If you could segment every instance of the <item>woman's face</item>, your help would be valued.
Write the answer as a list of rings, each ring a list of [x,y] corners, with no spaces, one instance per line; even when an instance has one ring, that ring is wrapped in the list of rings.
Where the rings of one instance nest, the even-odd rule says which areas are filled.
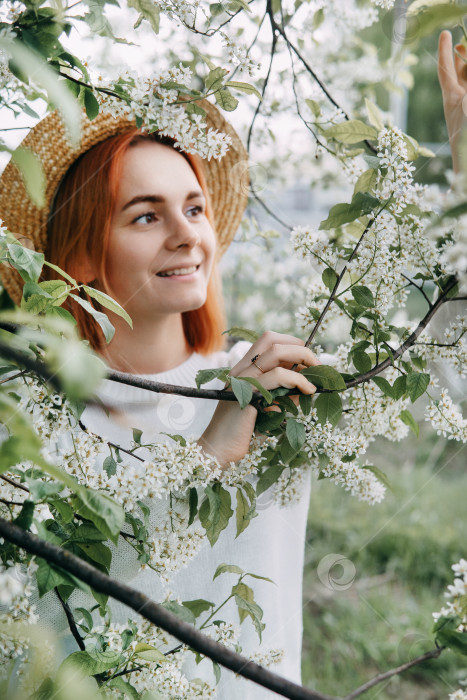
[[[111,233],[107,262],[108,280],[112,294],[135,321],[201,308],[206,299],[207,286],[214,260],[216,243],[215,234],[206,216],[206,201],[195,174],[186,159],[171,147],[149,141],[138,143],[129,148],[124,158],[115,211],[111,224]]]

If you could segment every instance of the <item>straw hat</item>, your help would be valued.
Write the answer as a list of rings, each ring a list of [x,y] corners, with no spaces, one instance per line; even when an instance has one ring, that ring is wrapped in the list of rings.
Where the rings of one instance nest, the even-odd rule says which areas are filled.
[[[83,112],[80,143],[76,146],[71,145],[59,114],[55,111],[44,118],[31,130],[21,144],[22,148],[30,149],[40,157],[46,177],[45,207],[39,209],[29,198],[20,172],[12,161],[8,163],[0,179],[0,218],[8,229],[20,239],[28,239],[29,245],[39,252],[44,252],[47,239],[47,226],[53,198],[64,175],[75,160],[94,146],[110,137],[135,126],[135,122],[126,116],[117,117],[102,111],[90,122]],[[240,223],[247,203],[249,179],[248,174],[248,155],[237,133],[213,104],[203,100],[200,104],[206,110],[208,126],[228,134],[233,142],[222,159],[203,160],[208,188],[211,196],[218,241],[218,251],[221,256],[230,244]],[[17,271],[7,266],[0,266],[0,274],[3,286],[15,303],[19,305],[22,294],[23,281]]]

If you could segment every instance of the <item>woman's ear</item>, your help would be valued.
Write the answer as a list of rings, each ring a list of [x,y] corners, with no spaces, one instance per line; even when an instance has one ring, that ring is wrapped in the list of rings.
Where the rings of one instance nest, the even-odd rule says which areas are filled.
[[[95,264],[90,260],[88,256],[86,256],[79,266],[76,277],[77,277],[77,281],[83,284],[88,284],[96,280],[97,276],[97,270]]]

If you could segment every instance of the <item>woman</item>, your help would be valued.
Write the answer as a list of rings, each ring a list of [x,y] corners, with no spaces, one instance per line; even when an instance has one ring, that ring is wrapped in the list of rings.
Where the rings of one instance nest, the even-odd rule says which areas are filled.
[[[2,213],[8,229],[33,239],[48,259],[85,284],[112,295],[132,317],[133,329],[119,315],[108,312],[116,334],[107,346],[95,323],[79,306],[68,305],[77,320],[81,334],[101,354],[110,368],[168,383],[195,387],[195,375],[200,369],[230,366],[232,375],[256,377],[268,390],[281,386],[312,394],[316,388],[302,375],[291,369],[320,363],[299,338],[266,331],[255,344],[239,343],[229,352],[222,351],[222,331],[225,327],[217,268],[218,255],[230,242],[243,210],[245,197],[240,197],[233,166],[247,156],[235,134],[212,105],[207,105],[210,124],[229,132],[234,142],[230,161],[224,169],[205,162],[208,181],[215,166],[215,186],[208,188],[200,159],[180,153],[169,140],[141,134],[126,118],[116,119],[103,112],[92,122],[84,119],[80,152],[72,150],[56,115],[45,118],[23,142],[41,156],[48,179],[47,197],[51,207],[46,241],[37,239],[47,212],[37,213],[27,197],[4,198]],[[301,619],[301,585],[306,517],[309,498],[309,473],[299,503],[283,510],[266,498],[258,516],[238,538],[233,517],[212,549],[206,540],[197,555],[170,582],[172,594],[182,600],[204,598],[219,604],[228,597],[234,581],[227,575],[211,580],[218,565],[225,562],[274,581],[257,580],[254,587],[266,627],[259,650],[285,649],[285,658],[274,669],[300,683]],[[80,420],[88,430],[128,450],[134,427],[143,430],[143,443],[167,441],[166,433],[195,436],[207,455],[216,458],[222,469],[241,459],[248,451],[257,412],[251,405],[242,410],[237,402],[221,402],[165,396],[106,380],[96,394],[112,412],[109,418],[103,408],[87,407]],[[112,562],[111,574],[160,601],[167,595],[163,583],[151,568],[141,572],[132,546],[120,541]],[[218,688],[219,698],[267,698],[274,694],[224,673]],[[39,614],[61,632],[67,627],[64,613],[50,594],[37,602]],[[157,531],[168,521],[168,501],[151,500],[151,526]],[[258,637],[249,620],[242,625],[239,641],[245,654],[258,650]],[[186,665],[187,677],[202,677],[215,685],[211,662],[206,661],[199,667]],[[7,190],[22,188],[19,175],[10,164],[2,177]],[[129,612],[121,606],[112,603],[113,621],[125,623]],[[74,592],[69,605],[88,608],[95,602]],[[222,618],[238,624],[238,612],[232,599]],[[3,275],[6,286],[18,302],[11,271]],[[216,232],[214,228],[232,201],[232,215]],[[68,635],[67,654],[78,649],[73,639]],[[223,388],[217,379],[208,386]],[[102,475],[102,459],[95,469]],[[57,142],[51,150],[51,135]]]
[[[127,143],[110,143],[107,123],[99,118],[89,126],[91,146],[104,141],[113,153],[120,147],[117,172],[104,178],[108,192],[94,186],[95,168],[87,169],[85,158],[68,176],[56,198],[47,243],[49,257],[81,281],[110,292],[133,317],[133,332],[117,315],[109,314],[117,332],[108,346],[99,345],[95,328],[87,326],[80,310],[74,310],[83,334],[103,356],[111,368],[175,384],[193,385],[196,372],[201,368],[232,365],[231,375],[257,377],[267,389],[283,386],[311,394],[314,389],[303,376],[291,371],[292,365],[307,366],[319,362],[298,338],[267,332],[249,348],[242,342],[225,354],[213,338],[213,329],[222,325],[215,282],[216,248],[224,248],[236,226],[214,232],[213,223],[222,210],[214,205],[210,214],[210,196],[198,167],[167,144],[133,135]],[[269,502],[237,540],[230,525],[221,535],[213,550],[206,546],[173,580],[173,591],[181,598],[227,598],[231,583],[224,577],[211,581],[217,563],[222,561],[274,580],[277,586],[258,580],[257,598],[264,609],[264,645],[285,646],[286,657],[274,670],[300,682],[301,583],[308,488],[298,504],[282,511]],[[161,433],[174,432],[187,435],[195,431],[203,448],[224,466],[245,456],[254,427],[256,412],[252,406],[241,411],[236,403],[220,403],[216,409],[208,401],[166,398],[132,387],[104,382],[98,395],[126,418],[132,427],[141,427],[147,441],[161,439]],[[465,92],[464,65],[459,57],[453,63],[449,34],[443,32],[440,43],[440,76],[451,142],[454,148],[463,119],[462,102]],[[104,216],[108,248],[93,250],[91,232],[78,239],[80,255],[68,248],[73,229],[80,226],[80,211],[68,197],[81,193],[95,202],[91,217]],[[164,591],[151,570],[137,574],[129,546],[122,556],[115,555],[112,573],[160,601]],[[95,408],[87,408],[81,419],[89,429],[124,446],[130,441],[120,424]],[[268,698],[273,694],[223,673],[218,692],[220,698]],[[23,191],[20,208],[3,215],[8,227],[31,238],[31,231],[21,227],[32,206]],[[258,645],[253,631],[244,625],[240,641],[247,654]],[[152,510],[152,525],[156,526],[168,518],[165,506]],[[202,676],[213,682],[210,668],[188,668],[187,674]],[[59,172],[60,178],[80,154],[73,153]],[[6,171],[8,183],[21,190],[19,178]],[[127,612],[114,605],[114,619],[125,619]],[[180,418],[170,415],[177,403],[183,410]],[[14,283],[5,275],[5,284],[15,297]],[[64,249],[60,255],[60,238],[67,232]],[[49,202],[59,181],[49,187]],[[212,106],[209,110],[211,120],[215,119]],[[235,611],[229,610],[230,619],[234,619]],[[71,604],[80,604],[77,595]],[[69,253],[69,266],[63,265]]]

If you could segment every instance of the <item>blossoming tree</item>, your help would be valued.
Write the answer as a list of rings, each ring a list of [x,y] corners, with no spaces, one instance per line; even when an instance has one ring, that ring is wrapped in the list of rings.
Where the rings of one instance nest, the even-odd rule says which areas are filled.
[[[464,379],[466,315],[444,315],[445,308],[459,309],[466,296],[466,165],[463,145],[459,149],[459,172],[445,193],[414,183],[417,157],[433,155],[393,124],[391,114],[375,106],[375,89],[408,61],[405,43],[386,63],[353,35],[366,27],[393,28],[393,0],[282,2],[278,0],[229,0],[225,2],[128,0],[124,9],[115,0],[48,2],[28,0],[5,2],[0,18],[1,102],[3,112],[38,119],[37,110],[58,108],[73,138],[78,139],[80,109],[93,119],[101,108],[133,116],[143,129],[162,131],[204,158],[222,158],[230,138],[206,128],[201,100],[211,96],[222,110],[235,111],[241,99],[252,113],[246,138],[253,163],[278,176],[284,160],[304,166],[293,151],[270,158],[276,121],[295,119],[308,137],[309,179],[339,176],[353,185],[349,201],[334,205],[319,226],[293,226],[289,236],[296,255],[293,284],[304,296],[295,313],[308,344],[322,342],[328,325],[338,324],[343,339],[325,364],[302,371],[318,388],[315,399],[302,395],[297,407],[285,390],[266,391],[257,380],[229,377],[229,368],[200,371],[196,390],[123,378],[127,383],[177,395],[239,401],[243,408],[253,401],[259,410],[256,437],[246,457],[224,470],[193,441],[174,434],[168,443],[143,444],[141,431],[135,426],[131,451],[80,428],[82,408],[103,373],[103,365],[77,337],[67,305],[79,303],[96,319],[109,343],[114,330],[104,312],[107,308],[130,320],[114,300],[59,271],[61,279],[39,283],[41,269],[50,263],[3,227],[0,242],[2,262],[15,268],[25,281],[21,308],[1,311],[0,414],[5,430],[0,448],[1,513],[0,630],[5,692],[13,676],[20,679],[11,696],[62,697],[214,697],[216,688],[180,673],[185,655],[206,655],[213,660],[217,678],[223,664],[289,697],[325,698],[318,692],[301,689],[239,659],[238,624],[222,617],[223,600],[161,601],[152,605],[109,576],[113,554],[123,542],[136,551],[141,566],[151,568],[165,581],[195,556],[206,537],[213,547],[231,518],[236,518],[237,535],[245,530],[256,513],[256,500],[266,492],[285,508],[296,499],[308,470],[343,487],[353,496],[375,505],[385,497],[386,476],[364,458],[369,445],[380,436],[397,442],[419,428],[410,407],[424,396],[426,421],[450,439],[466,442],[467,425],[458,408],[430,370],[434,363],[448,363]],[[123,9],[134,18],[135,37],[162,33],[174,39],[164,45],[168,68],[143,75],[129,71],[108,80],[66,44],[77,26],[114,44],[129,40],[115,36]],[[434,651],[377,677],[347,696],[353,699],[378,682],[449,647],[466,654],[466,561],[454,564],[455,578],[447,604],[435,616]],[[41,596],[58,596],[79,649],[64,661],[55,677],[50,671],[53,644],[44,643],[31,593],[35,587]],[[407,37],[414,41],[445,26],[463,25],[465,7],[457,2],[416,1],[403,10]],[[260,639],[263,628],[261,601],[255,599],[254,580],[259,577],[228,562],[214,571],[214,577],[235,576],[232,589],[242,625],[250,619]],[[39,205],[45,200],[40,161],[27,149],[12,150],[5,137],[0,143],[21,170],[31,198]],[[112,623],[108,614],[110,595],[145,614],[124,626]],[[170,519],[155,531],[148,527],[149,502],[163,496],[171,499]],[[100,621],[85,608],[71,609],[67,601],[77,587],[93,594]],[[420,297],[422,314],[397,325],[393,311],[405,308],[409,294]],[[282,650],[272,649],[249,659],[266,667],[280,659]],[[431,335],[428,325],[435,315],[447,318],[443,337]],[[258,329],[233,327],[231,335],[255,341]],[[201,388],[212,379],[230,381],[231,392]],[[279,219],[263,200],[253,178],[251,198]],[[79,668],[79,682],[71,688],[65,680]],[[364,76],[358,89],[349,86],[359,69]],[[449,697],[467,698],[460,689]],[[246,478],[257,476],[255,489]],[[252,218],[243,229],[256,228]]]

